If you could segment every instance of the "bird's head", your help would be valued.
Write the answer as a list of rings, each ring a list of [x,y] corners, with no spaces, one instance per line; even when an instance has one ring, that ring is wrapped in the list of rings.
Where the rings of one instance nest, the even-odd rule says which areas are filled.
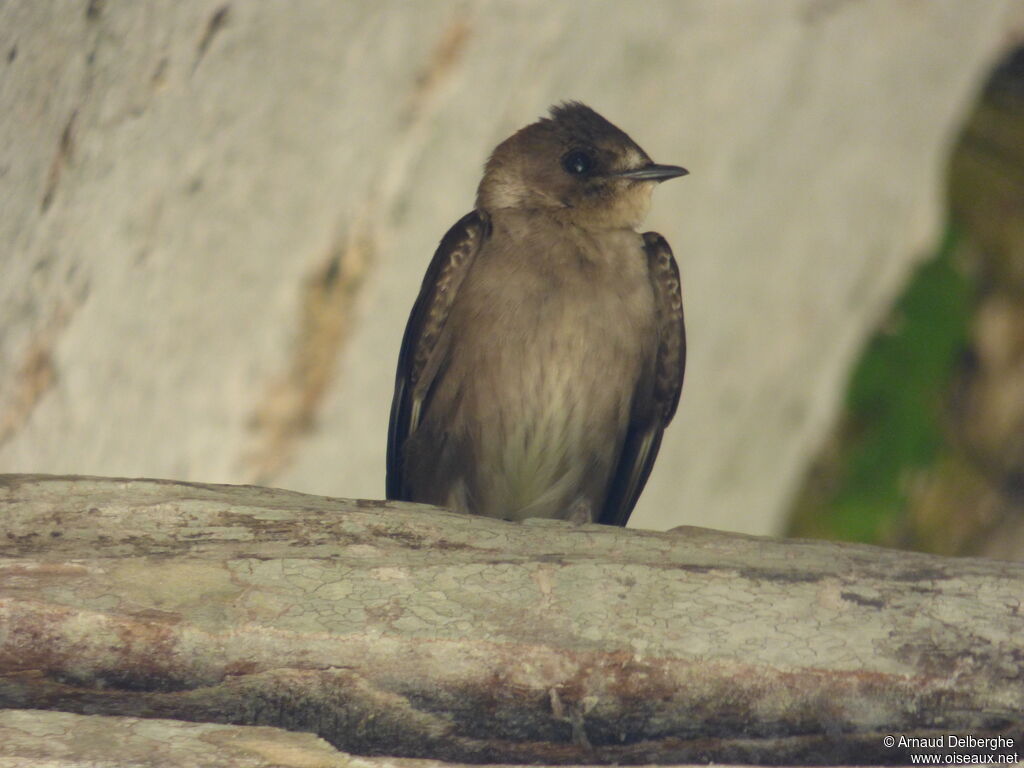
[[[686,170],[678,166],[658,165],[624,132],[580,102],[568,102],[551,108],[550,116],[523,128],[497,146],[488,161],[477,193],[477,207],[490,211],[503,208],[547,211],[588,229],[639,227],[648,212],[652,190],[658,182],[687,174]]]

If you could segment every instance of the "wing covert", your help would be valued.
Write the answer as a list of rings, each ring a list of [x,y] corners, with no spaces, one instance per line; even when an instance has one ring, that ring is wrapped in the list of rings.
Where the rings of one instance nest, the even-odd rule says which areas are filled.
[[[644,403],[630,424],[598,523],[625,526],[648,479],[659,450],[664,430],[674,416],[680,397],[685,368],[686,348],[681,284],[677,265],[667,241],[658,233],[648,232],[643,237],[654,294],[658,329],[658,345],[650,391],[650,403]]]
[[[412,309],[404,334],[399,356],[388,434],[386,494],[388,499],[405,499],[403,450],[406,440],[418,425],[436,367],[430,365],[456,295],[482,244],[489,234],[489,222],[484,212],[476,210],[463,217],[446,233],[438,247],[425,274],[418,297]]]

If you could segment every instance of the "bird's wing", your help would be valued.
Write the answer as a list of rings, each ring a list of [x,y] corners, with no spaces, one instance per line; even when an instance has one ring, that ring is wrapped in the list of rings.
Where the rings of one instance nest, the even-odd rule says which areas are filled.
[[[635,409],[598,523],[625,526],[649,476],[659,450],[664,430],[675,414],[683,382],[686,352],[685,331],[681,287],[678,268],[667,241],[657,233],[647,232],[643,236],[655,299],[659,338],[649,404]]]
[[[404,499],[404,444],[417,427],[437,369],[435,352],[451,308],[460,286],[489,232],[489,222],[484,211],[473,211],[462,218],[447,232],[437,249],[428,268],[405,330],[399,357],[388,435],[386,493],[388,499]]]

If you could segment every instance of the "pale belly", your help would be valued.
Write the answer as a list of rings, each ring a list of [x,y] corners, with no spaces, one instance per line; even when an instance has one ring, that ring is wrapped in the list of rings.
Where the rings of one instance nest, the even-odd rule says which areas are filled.
[[[477,514],[516,520],[532,517],[569,517],[584,504],[599,512],[627,429],[636,385],[652,356],[654,340],[653,301],[617,301],[619,295],[597,296],[583,294],[531,301],[529,296],[519,300],[514,317],[508,307],[497,306],[476,316],[479,344],[461,345],[455,354],[463,358],[455,368],[464,375],[456,422],[464,427],[463,437],[471,443],[469,454],[479,458],[462,476]]]

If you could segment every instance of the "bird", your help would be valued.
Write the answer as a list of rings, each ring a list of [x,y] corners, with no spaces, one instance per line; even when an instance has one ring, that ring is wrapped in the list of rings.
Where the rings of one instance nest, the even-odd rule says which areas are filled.
[[[514,521],[537,518],[625,526],[651,472],[665,429],[677,410],[685,370],[686,342],[679,270],[668,242],[656,232],[637,232],[649,210],[653,188],[662,181],[689,174],[682,166],[656,164],[627,134],[582,102],[570,101],[551,106],[548,115],[514,133],[495,148],[486,163],[473,210],[448,229],[429,264],[402,338],[389,423],[386,482],[387,499],[433,504],[455,511]]]

